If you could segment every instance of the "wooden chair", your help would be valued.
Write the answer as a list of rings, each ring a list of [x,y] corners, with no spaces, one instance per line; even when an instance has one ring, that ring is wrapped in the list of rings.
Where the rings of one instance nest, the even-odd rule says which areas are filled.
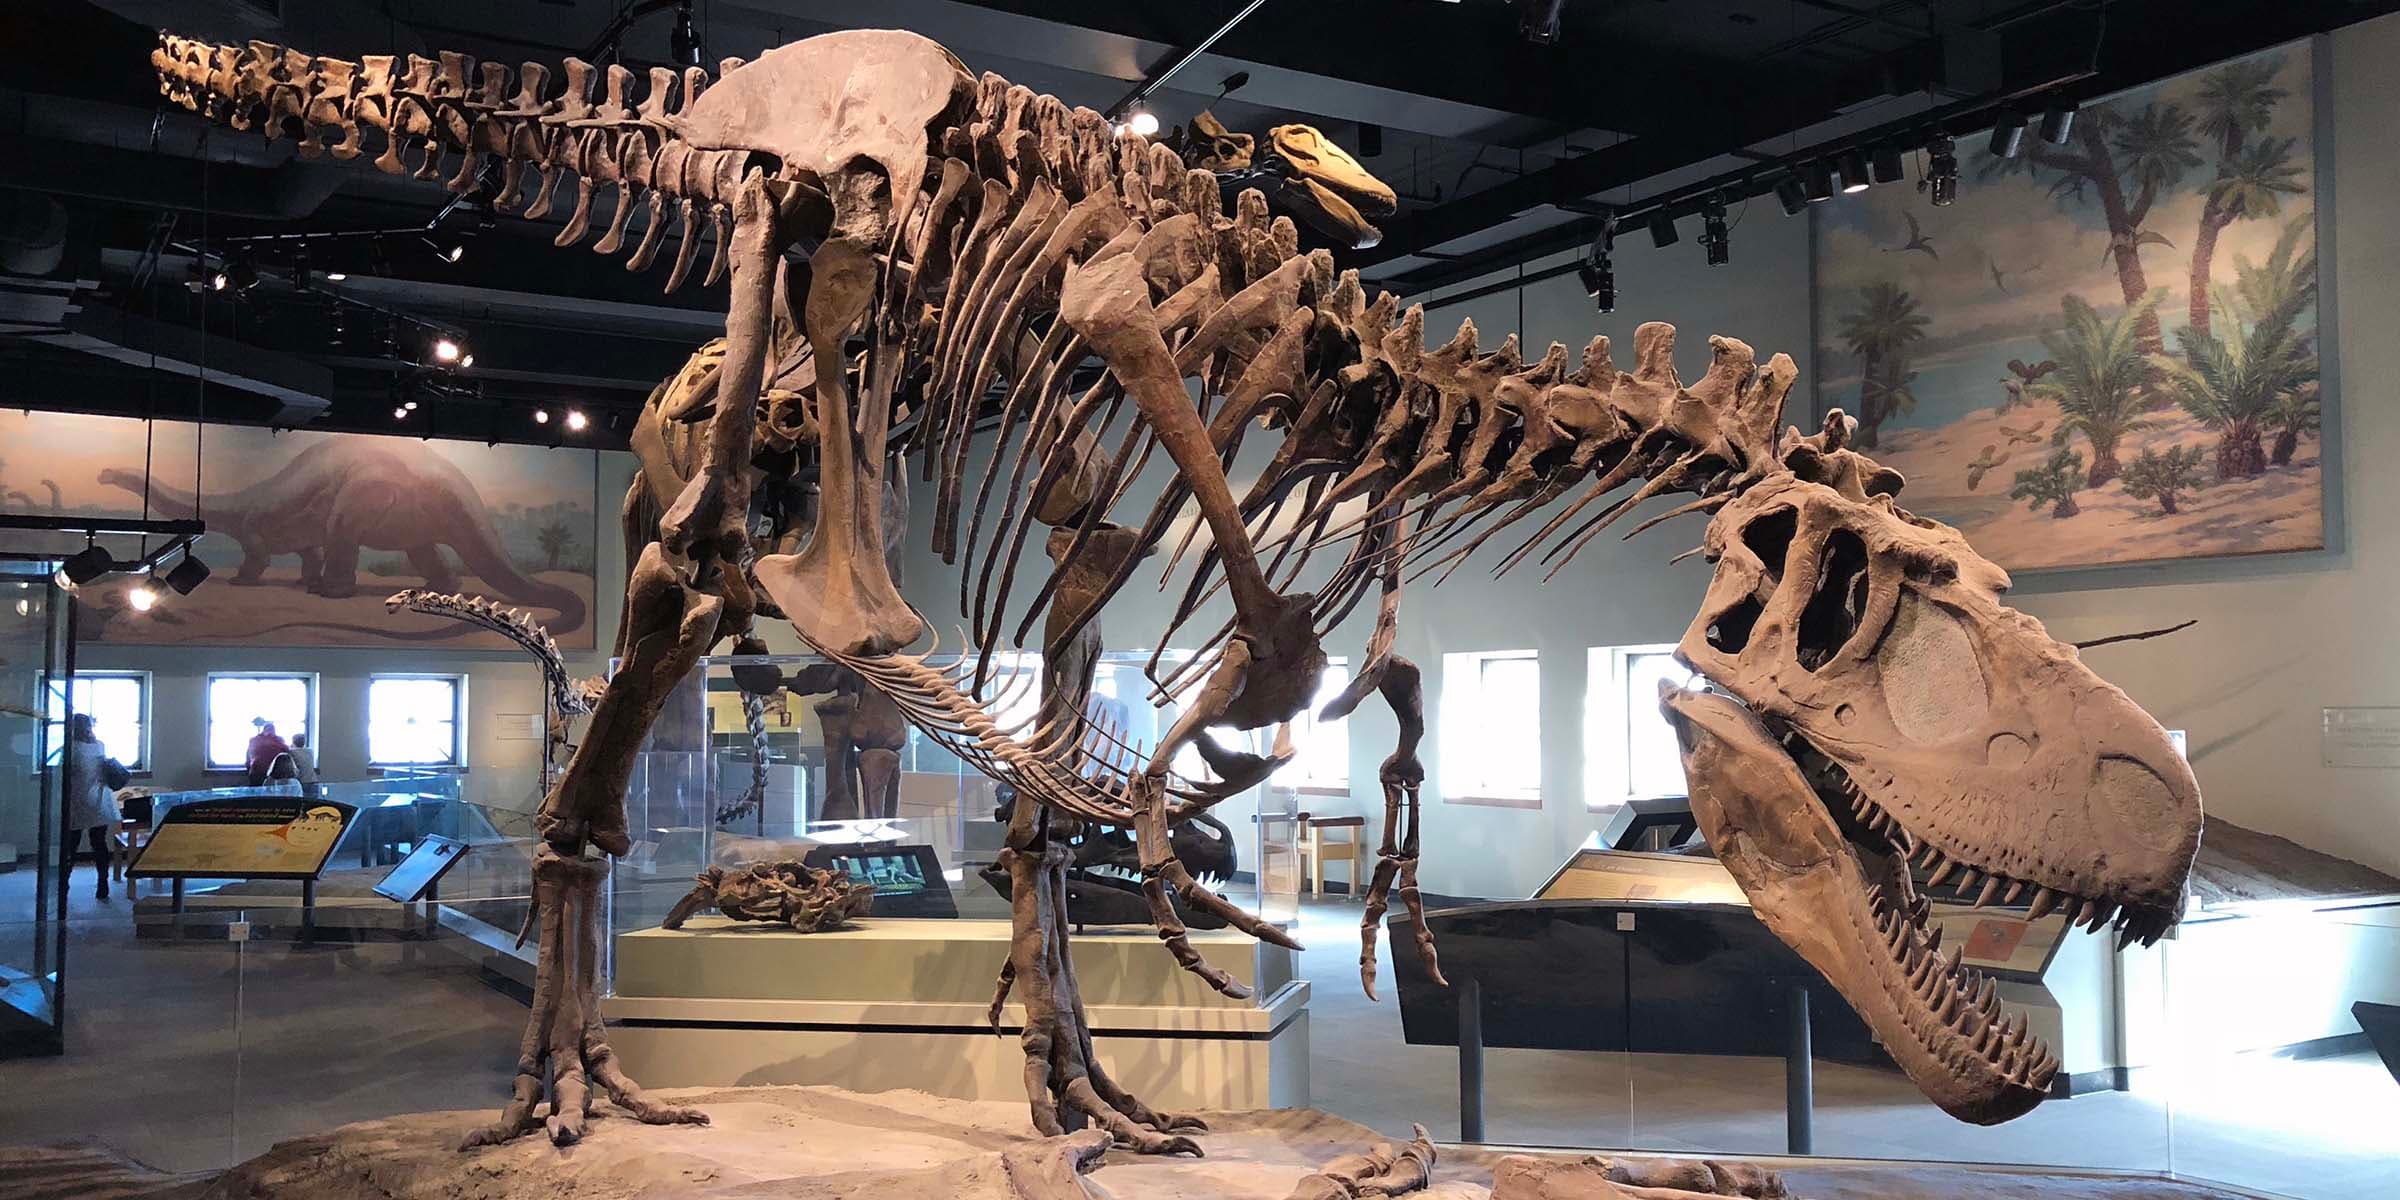
[[[1309,875],[1312,896],[1322,896],[1324,889],[1326,860],[1330,858],[1348,861],[1347,891],[1353,897],[1363,897],[1366,883],[1365,869],[1367,854],[1364,841],[1365,816],[1319,817],[1303,813],[1300,852]]]

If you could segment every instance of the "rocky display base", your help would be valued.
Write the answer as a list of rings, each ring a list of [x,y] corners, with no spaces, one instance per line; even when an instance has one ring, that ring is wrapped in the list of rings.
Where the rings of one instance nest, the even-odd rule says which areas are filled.
[[[644,1126],[604,1104],[595,1113],[586,1140],[564,1151],[537,1137],[463,1154],[455,1148],[465,1132],[489,1120],[484,1110],[409,1115],[365,1122],[286,1142],[223,1173],[180,1176],[154,1172],[87,1148],[0,1149],[0,1200],[65,1197],[141,1200],[509,1200],[531,1196],[587,1200],[938,1200],[1282,1200],[1326,1162],[1396,1138],[1311,1109],[1211,1114],[1203,1159],[1108,1153],[1078,1176],[1074,1160],[1097,1145],[1097,1132],[1048,1141],[1030,1136],[1022,1103],[953,1100],[907,1091],[863,1094],[819,1086],[663,1091],[665,1102],[700,1106],[713,1117],[710,1126]],[[1818,1200],[1884,1200],[1936,1196],[1957,1200],[2198,1200],[2233,1194],[2147,1178],[2052,1175],[2028,1171],[1828,1162],[1777,1166],[1792,1196]],[[1444,1147],[1424,1200],[1486,1200],[1509,1152]],[[1537,1195],[1558,1200],[1641,1197],[1643,1190],[1563,1190],[1573,1169],[1527,1172],[1521,1163],[1512,1173],[1553,1177]],[[1569,1167],[1579,1155],[1545,1156],[1545,1167]]]

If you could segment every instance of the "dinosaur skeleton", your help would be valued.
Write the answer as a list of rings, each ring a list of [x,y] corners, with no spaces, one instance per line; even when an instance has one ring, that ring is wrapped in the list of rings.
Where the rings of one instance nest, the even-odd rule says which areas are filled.
[[[438,59],[339,61],[166,37],[156,57],[166,95],[216,118],[343,157],[383,144],[375,165],[472,190],[486,159],[502,163],[495,208],[544,211],[568,174],[578,189],[562,246],[586,237],[597,187],[617,196],[600,251],[623,248],[633,208],[651,213],[628,267],[649,266],[670,204],[682,221],[670,288],[685,280],[703,234],[715,235],[708,279],[729,278],[727,337],[697,357],[635,433],[643,477],[628,500],[630,576],[616,672],[541,819],[542,969],[511,1106],[474,1144],[547,1127],[561,1144],[580,1136],[593,1080],[647,1122],[706,1119],[650,1101],[615,1066],[593,999],[597,881],[628,846],[623,799],[632,758],[665,695],[718,640],[754,646],[753,617],[781,616],[817,651],[889,699],[911,724],[1014,791],[1005,852],[1016,934],[992,1010],[1019,996],[1031,1119],[1047,1135],[1090,1121],[1141,1152],[1197,1152],[1196,1121],[1155,1112],[1111,1080],[1093,1053],[1065,933],[1068,841],[1088,821],[1130,829],[1158,935],[1182,965],[1229,995],[1244,991],[1192,950],[1169,895],[1279,946],[1292,940],[1202,887],[1172,852],[1170,828],[1264,779],[1291,757],[1289,725],[1316,689],[1326,634],[1375,594],[1374,624],[1358,674],[1322,715],[1336,718],[1380,692],[1403,732],[1379,773],[1386,818],[1363,931],[1362,978],[1372,992],[1375,929],[1396,890],[1428,966],[1435,965],[1416,887],[1423,717],[1418,668],[1394,652],[1403,579],[1453,572],[1496,536],[1513,535],[1494,570],[1562,565],[1647,499],[1682,493],[1680,512],[1708,513],[1712,588],[1680,653],[1720,690],[1667,696],[1685,746],[1697,814],[1767,923],[1828,974],[1920,1087],[1961,1119],[2002,1121],[2037,1102],[2058,1061],[1992,1008],[1990,985],[1937,956],[1909,861],[1987,879],[1980,901],[2021,893],[2148,940],[2171,924],[2199,830],[2198,788],[2154,721],[1998,597],[2007,579],[1948,529],[1896,506],[1901,477],[1846,448],[1851,422],[1837,411],[1815,435],[1780,428],[1794,363],[1719,336],[1704,376],[1682,383],[1668,325],[1641,326],[1628,372],[1596,337],[1574,366],[1560,345],[1527,362],[1513,337],[1484,353],[1473,325],[1427,350],[1422,311],[1366,292],[1252,189],[1226,201],[1218,176],[1085,110],[966,69],[942,47],[905,31],[847,31],[780,46],[719,76],[654,69],[638,105],[631,72],[612,66],[596,103],[590,66],[570,60],[555,97],[546,70]],[[1155,702],[1181,711],[1156,745],[1135,745],[1086,716],[1105,608],[1154,555],[1159,585],[1181,597],[1148,668]],[[931,483],[930,550],[955,567],[967,628],[956,656],[907,652],[927,631],[888,569],[904,469]],[[1000,725],[1030,675],[1003,664],[1037,629],[1045,665],[1032,717]],[[1199,734],[1212,725],[1278,730],[1271,753],[1229,752]],[[1163,649],[1214,604],[1232,610],[1196,650],[1171,664]],[[1254,429],[1270,460],[1239,492],[1228,476]],[[1209,765],[1200,779],[1171,766],[1187,745]],[[1135,494],[1154,458],[1172,478]]]
[[[835,930],[870,911],[875,892],[872,884],[853,883],[845,871],[834,868],[811,868],[797,861],[753,863],[742,870],[710,865],[696,877],[694,890],[675,904],[661,926],[671,930],[681,928],[692,914],[711,906],[732,920],[781,923],[803,934]]]
[[[545,744],[541,785],[545,794],[554,783],[559,759],[574,749],[568,740],[572,718],[589,714],[606,687],[603,681],[573,677],[553,636],[525,610],[505,606],[482,597],[412,588],[394,593],[385,600],[387,612],[410,611],[456,619],[499,634],[534,656],[545,685]]]

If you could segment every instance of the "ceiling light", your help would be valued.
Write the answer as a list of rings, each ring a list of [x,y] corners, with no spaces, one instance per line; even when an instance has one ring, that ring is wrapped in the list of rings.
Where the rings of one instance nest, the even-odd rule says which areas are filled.
[[[404,421],[407,419],[409,410],[405,407],[395,407],[392,414],[395,421]]]
[[[328,272],[325,277],[329,282],[340,282],[345,281],[348,277],[347,273],[336,271],[334,272]]]
[[[2002,159],[2015,159],[2021,151],[2026,124],[2023,114],[2013,112],[2002,113],[1993,126],[1988,149],[1993,156]]]
[[[464,353],[461,357],[458,365],[463,369],[473,367],[475,360],[473,354],[469,353]]]
[[[208,290],[220,292],[227,290],[230,284],[230,276],[224,269],[218,269],[208,273],[205,280]]]
[[[64,560],[57,573],[59,584],[71,590],[87,584],[112,570],[115,564],[109,552],[94,543]]]
[[[1675,244],[1679,239],[1673,215],[1665,210],[1653,216],[1649,224],[1649,231],[1655,248],[1663,248]]]
[[[1845,194],[1856,194],[1867,190],[1871,185],[1870,172],[1864,153],[1856,148],[1842,153],[1838,161],[1838,171],[1840,179],[1840,191]]]
[[[180,595],[189,595],[201,585],[211,574],[210,568],[203,562],[194,557],[187,545],[184,558],[160,578]]]
[[[565,424],[569,430],[580,432],[588,426],[588,418],[579,410],[570,410],[566,413]]]
[[[237,257],[230,263],[225,272],[235,290],[246,293],[255,288],[260,281],[256,268],[244,257]]]
[[[533,414],[533,420],[538,424],[547,424],[550,420],[550,415],[546,409],[536,409]]]
[[[1561,35],[1561,17],[1565,0],[1519,0],[1520,14],[1520,32],[1530,42],[1543,45],[1555,43]]]
[[[420,404],[414,400],[410,400],[405,402],[400,406],[402,410],[410,412],[416,411]]]
[[[160,597],[158,591],[148,580],[137,584],[126,592],[127,605],[135,612],[148,612],[156,605]]]
[[[1883,184],[1900,182],[1905,176],[1903,155],[1899,146],[1892,143],[1882,143],[1873,148],[1871,155],[1871,177],[1874,183]]]
[[[1721,266],[1729,264],[1729,228],[1726,218],[1726,206],[1721,193],[1711,193],[1703,210],[1703,227],[1702,240],[1707,266]]]
[[[2073,106],[2048,110],[2041,117],[2038,129],[2039,135],[2044,142],[2054,146],[2064,146],[2071,138],[2077,113]]]
[[[694,15],[691,0],[681,0],[670,38],[672,60],[685,67],[697,67],[703,64],[703,48],[694,24]]]
[[[1835,186],[1832,165],[1822,160],[1809,163],[1805,173],[1806,199],[1812,203],[1828,200],[1833,196]]]
[[[1616,304],[1616,289],[1612,259],[1614,220],[1612,215],[1604,223],[1601,231],[1594,241],[1585,260],[1578,264],[1578,275],[1588,295],[1593,301],[1598,312],[1605,313],[1613,312]]]
[[[1785,215],[1797,215],[1804,209],[1808,201],[1803,181],[1795,174],[1788,174],[1775,184],[1774,193]]]
[[[465,247],[463,240],[445,241],[437,241],[430,237],[423,239],[439,260],[454,264],[463,258]]]
[[[1156,115],[1144,107],[1136,107],[1130,111],[1125,120],[1118,128],[1119,133],[1129,133],[1144,137],[1154,136],[1159,132],[1160,122]]]
[[[465,350],[459,341],[447,335],[439,335],[431,345],[431,355],[435,361],[445,364],[451,364],[459,362]]]
[[[1938,132],[1927,141],[1927,171],[1924,185],[1929,194],[1930,203],[1936,207],[1948,206],[1956,201],[1958,187],[1958,162],[1956,157],[1954,140],[1947,135]]]

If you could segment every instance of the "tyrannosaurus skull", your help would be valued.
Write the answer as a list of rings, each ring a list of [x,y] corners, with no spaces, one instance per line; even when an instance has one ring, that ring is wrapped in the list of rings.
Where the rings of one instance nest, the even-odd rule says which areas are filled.
[[[2154,939],[2175,921],[2201,826],[2197,783],[2156,722],[2029,618],[1999,602],[2009,580],[1951,528],[1901,511],[1889,497],[1785,475],[1749,489],[1714,516],[1703,547],[1716,566],[1705,604],[1678,653],[1721,691],[1671,691],[1663,700],[1683,744],[1695,817],[1768,926],[1824,972],[1928,1097],[1962,1120],[1994,1124],[2038,1104],[2058,1060],[1997,1004],[1992,983],[1942,954],[1909,864],[1931,872],[1924,887],[1953,883],[1977,903],[2030,901],[2034,917],[2056,910],[2097,931],[2114,918],[2122,939]]]

